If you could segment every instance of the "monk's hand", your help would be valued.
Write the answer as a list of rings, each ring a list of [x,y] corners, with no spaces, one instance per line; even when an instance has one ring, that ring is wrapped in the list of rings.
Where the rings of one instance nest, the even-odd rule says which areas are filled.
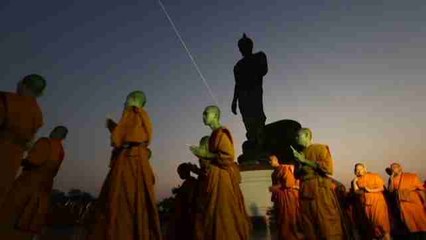
[[[237,102],[234,100],[233,99],[231,106],[232,113],[235,115],[237,115]]]
[[[106,120],[106,128],[107,128],[112,131],[116,126],[117,125],[112,119],[108,118]]]
[[[306,161],[304,154],[304,153],[299,152],[295,149],[292,147],[294,146],[290,146],[293,152],[293,154],[296,160],[301,163],[305,163]]]
[[[196,156],[198,157],[202,157],[202,154],[200,148],[197,146],[193,146],[195,145],[189,147],[189,148],[192,153]]]

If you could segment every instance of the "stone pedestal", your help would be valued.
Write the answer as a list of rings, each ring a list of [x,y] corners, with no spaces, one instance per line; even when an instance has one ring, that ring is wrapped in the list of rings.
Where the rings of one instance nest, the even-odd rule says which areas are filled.
[[[271,184],[271,179],[272,167],[263,165],[258,164],[254,165],[240,165],[240,169],[242,181],[241,182],[240,187],[243,194],[247,213],[251,218],[253,225],[254,230],[260,232],[264,232],[266,235],[266,239],[270,239],[271,233],[270,231],[269,220],[267,213],[273,205],[271,201],[271,194],[268,189]]]
[[[271,174],[273,170],[265,168],[267,169],[251,170],[241,171],[242,181],[240,185],[245,201],[246,209],[248,213],[251,217],[261,217],[266,216],[266,213],[269,208],[272,207],[271,194],[268,190],[269,186],[271,186]]]

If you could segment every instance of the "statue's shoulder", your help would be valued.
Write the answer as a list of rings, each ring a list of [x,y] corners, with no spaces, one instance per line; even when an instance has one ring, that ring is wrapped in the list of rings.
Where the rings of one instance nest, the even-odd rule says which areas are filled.
[[[266,54],[262,51],[258,51],[260,52],[256,52],[254,55],[258,57],[262,57],[266,58]]]

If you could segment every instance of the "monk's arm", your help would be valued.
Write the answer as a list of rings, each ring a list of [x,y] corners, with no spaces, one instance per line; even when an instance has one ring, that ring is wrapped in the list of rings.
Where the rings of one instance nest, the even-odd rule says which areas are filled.
[[[320,150],[319,157],[319,161],[313,161],[305,158],[302,162],[302,164],[306,165],[316,170],[325,174],[332,175],[333,173],[332,160],[333,162],[328,146],[323,146],[325,147]]]
[[[383,192],[385,190],[384,187],[385,186],[381,186],[376,188],[371,188],[365,187],[365,190],[368,192],[372,193]]]
[[[22,165],[25,167],[36,167],[41,165],[49,158],[50,152],[50,147],[49,140],[45,139],[39,139],[34,145],[32,149],[29,152],[27,158],[23,160]]]
[[[218,144],[217,151],[216,153],[211,153],[209,154],[214,154],[216,155],[215,159],[217,164],[220,166],[226,167],[229,166],[234,163],[234,154],[233,145],[231,141],[226,134],[222,134],[218,137],[220,137]]]
[[[391,177],[389,177],[387,190],[390,192],[394,192],[395,188],[394,190],[392,175]]]
[[[368,192],[373,193],[383,192],[385,190],[384,186],[385,184],[383,180],[379,177],[377,175],[373,181],[374,181],[373,187],[370,188],[368,187],[363,188]]]
[[[107,124],[106,122],[107,127],[110,132],[111,134],[117,125],[117,123],[116,123],[111,119],[107,119]]]
[[[143,118],[143,122],[142,122],[144,127],[146,131],[147,137],[147,143],[150,144],[152,139],[153,129],[153,127],[151,119],[147,112],[143,111],[142,114]]]
[[[272,192],[279,191],[281,189],[282,185],[280,184],[276,184],[274,185],[273,185],[269,187],[269,191]]]
[[[426,209],[426,193],[422,183],[419,178],[420,177],[416,176],[414,182],[413,186],[414,184],[415,189],[419,195],[419,198],[420,196],[422,202]]]

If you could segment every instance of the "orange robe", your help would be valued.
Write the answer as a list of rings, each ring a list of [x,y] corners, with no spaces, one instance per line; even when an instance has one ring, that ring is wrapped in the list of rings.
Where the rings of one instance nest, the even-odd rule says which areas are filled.
[[[366,217],[368,220],[369,226],[371,233],[374,237],[380,238],[386,233],[390,233],[390,217],[388,213],[388,208],[386,200],[383,192],[379,192],[375,193],[365,192],[361,198],[361,203],[364,209]],[[382,178],[377,174],[373,173],[366,173],[366,174],[358,178],[357,184],[359,188],[363,188],[367,187],[371,189],[375,189],[384,186],[384,182]]]
[[[300,179],[300,203],[302,223],[305,236],[307,240],[326,239],[340,240],[348,237],[344,231],[343,227],[341,214],[337,198],[333,192],[331,179],[326,176],[326,174],[331,175],[333,172],[333,159],[327,145],[313,144],[304,149],[305,158],[318,164],[318,169],[314,169],[308,166],[302,166],[299,171]]]
[[[99,240],[157,240],[162,238],[161,234],[159,217],[156,198],[154,191],[155,177],[149,162],[149,157],[150,151],[147,147],[151,141],[152,131],[152,125],[149,117],[145,110],[141,108],[132,107],[125,110],[121,119],[117,126],[112,131],[111,138],[112,144],[115,148],[112,155],[110,166],[110,170],[107,176],[98,199],[94,222],[91,230],[89,230],[88,239]]]
[[[33,139],[37,131],[43,124],[42,112],[35,97],[23,96],[13,93],[0,92],[0,202],[2,201],[9,188],[11,187],[21,164],[22,159],[28,143]]]
[[[238,166],[234,161],[234,148],[232,138],[230,132],[225,128],[220,128],[213,131],[210,137],[209,144],[209,151],[217,155],[216,159],[212,159],[207,177],[206,196],[207,201],[204,216],[204,222],[203,226],[204,232],[202,240],[245,240],[249,239],[251,224],[245,209],[244,199],[239,184],[241,179]]]
[[[292,240],[303,239],[303,238],[300,232],[299,197],[299,182],[295,179],[294,172],[294,165],[281,165],[273,171],[271,178],[274,186],[280,185],[279,189],[274,190],[272,193],[271,199],[274,204],[274,208],[276,212],[278,228],[278,239],[283,240]]]
[[[194,203],[194,197],[197,185],[197,180],[191,176],[190,178],[185,180],[182,185],[178,190],[176,195],[174,213],[174,229],[172,239],[188,239],[192,240],[194,232],[193,233],[194,221],[194,212],[195,208]]]
[[[423,203],[418,191],[425,191],[420,180],[416,174],[408,173],[403,173],[397,177],[392,179],[393,188],[398,192],[398,202],[400,206],[401,212],[401,218],[407,227],[410,232],[426,232],[426,210]]]
[[[45,224],[48,212],[50,196],[53,186],[54,179],[59,169],[64,158],[64,151],[61,141],[56,139],[40,138],[30,151],[27,157],[28,162],[19,176],[14,183],[12,188],[5,199],[1,208],[0,215],[1,222],[9,225],[13,225],[21,231],[40,234]]]

